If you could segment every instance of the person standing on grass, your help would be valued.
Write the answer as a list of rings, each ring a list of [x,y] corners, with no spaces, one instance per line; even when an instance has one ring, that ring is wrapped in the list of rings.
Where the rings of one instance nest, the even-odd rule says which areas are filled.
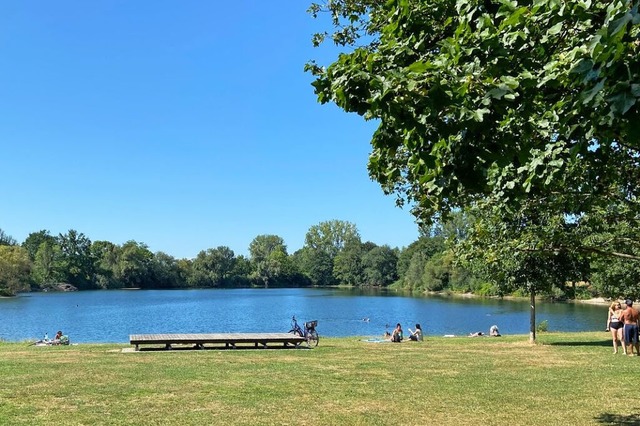
[[[607,330],[610,330],[612,335],[614,354],[618,354],[618,341],[620,341],[620,345],[623,349],[623,354],[626,354],[626,346],[624,342],[623,331],[623,323],[620,319],[623,310],[620,302],[613,302],[610,307],[608,311]]]
[[[624,323],[624,337],[627,355],[632,356],[634,355],[633,350],[634,346],[636,351],[635,355],[640,357],[640,348],[638,340],[638,330],[640,323],[640,313],[633,307],[633,301],[629,299],[625,300],[626,308],[620,315],[619,320]]]

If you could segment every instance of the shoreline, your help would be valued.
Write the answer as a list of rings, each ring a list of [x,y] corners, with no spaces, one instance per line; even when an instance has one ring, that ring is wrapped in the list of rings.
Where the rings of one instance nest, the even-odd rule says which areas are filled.
[[[471,293],[439,292],[431,292],[427,291],[422,294],[431,295],[442,297],[469,298],[467,299],[478,298],[499,299],[519,301],[520,300],[528,301],[529,297],[511,296],[482,296]],[[536,297],[537,302],[538,301],[557,303],[570,303],[596,305],[607,305],[614,299],[608,299],[601,297],[586,299],[554,300],[556,301],[549,300],[541,297]]]

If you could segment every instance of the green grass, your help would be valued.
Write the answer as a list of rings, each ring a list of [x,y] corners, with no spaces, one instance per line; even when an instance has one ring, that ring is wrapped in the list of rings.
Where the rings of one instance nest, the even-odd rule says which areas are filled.
[[[318,348],[311,350],[230,350],[121,352],[129,345],[83,345],[63,347],[36,347],[21,343],[0,343],[0,424],[139,425],[241,424],[308,425],[457,425],[461,424],[500,425],[638,424],[640,420],[640,393],[637,387],[640,374],[640,357],[613,356],[608,333],[540,333],[538,345],[529,345],[526,335],[497,338],[428,338],[422,343],[367,343],[355,338],[323,339]]]

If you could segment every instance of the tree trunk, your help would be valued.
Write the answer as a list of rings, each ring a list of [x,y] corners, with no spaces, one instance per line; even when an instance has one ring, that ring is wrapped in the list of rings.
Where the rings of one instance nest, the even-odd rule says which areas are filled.
[[[535,309],[535,291],[533,287],[531,287],[530,292],[530,343],[535,343],[536,335],[536,325],[535,320],[536,322]]]

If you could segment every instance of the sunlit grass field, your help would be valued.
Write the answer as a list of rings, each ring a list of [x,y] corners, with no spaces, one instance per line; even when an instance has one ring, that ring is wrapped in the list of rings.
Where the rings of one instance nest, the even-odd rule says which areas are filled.
[[[137,425],[189,425],[193,424],[282,425],[541,425],[640,424],[640,357],[613,355],[608,333],[540,333],[537,345],[529,345],[527,336],[508,336],[499,338],[429,337],[422,343],[369,343],[357,338],[323,339],[316,349],[186,350],[125,352],[126,344],[37,347],[22,343],[0,343],[0,424]]]

